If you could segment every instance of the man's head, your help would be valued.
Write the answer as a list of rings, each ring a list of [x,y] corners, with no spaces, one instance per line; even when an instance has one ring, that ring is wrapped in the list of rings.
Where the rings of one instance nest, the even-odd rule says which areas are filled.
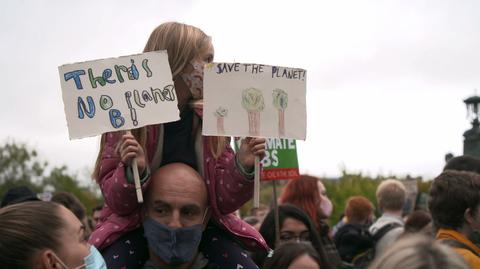
[[[466,155],[461,155],[463,156],[458,156],[453,158],[448,161],[443,170],[469,171],[472,172],[479,173],[480,175],[480,159],[477,158],[472,156]]]
[[[402,210],[404,206],[406,199],[406,190],[404,186],[400,181],[393,179],[388,179],[381,182],[377,188],[376,195],[378,205],[380,209],[384,212],[397,212]]]
[[[208,203],[206,186],[200,175],[192,168],[186,164],[176,163],[163,166],[152,175],[150,188],[147,196],[146,213],[147,217],[151,218],[171,228],[177,228],[186,227],[202,223],[206,223],[206,218],[204,218]]]
[[[448,170],[442,173],[434,179],[430,190],[429,207],[434,223],[437,228],[444,228],[451,229],[466,233],[466,235],[473,230],[480,230],[480,214],[479,210],[480,200],[480,175],[471,172]]]
[[[144,224],[145,234],[150,247],[152,261],[158,265],[166,265],[173,266],[186,264],[193,261],[198,251],[198,246],[200,242],[202,232],[208,222],[208,199],[206,186],[202,178],[194,169],[187,165],[179,163],[174,163],[163,166],[152,175],[150,186],[146,198],[145,210],[146,218]]]
[[[92,209],[92,217],[93,227],[95,228],[98,222],[100,221],[102,209],[103,209],[103,205],[98,205]]]

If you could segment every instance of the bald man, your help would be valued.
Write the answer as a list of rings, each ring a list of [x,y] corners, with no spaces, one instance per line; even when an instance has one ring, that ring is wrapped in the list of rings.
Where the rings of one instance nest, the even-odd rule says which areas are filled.
[[[163,166],[152,175],[148,192],[146,196],[145,208],[145,221],[143,222],[144,234],[148,241],[149,259],[145,264],[144,269],[209,269],[228,268],[259,269],[246,251],[239,246],[229,232],[217,226],[214,221],[210,221],[210,212],[206,184],[200,175],[188,165],[176,163]]]
[[[209,221],[207,190],[204,182],[200,175],[188,165],[176,163],[163,166],[153,174],[146,201],[146,217],[143,225],[148,243],[150,258],[145,265],[144,269],[164,268],[168,269],[173,268],[185,269],[210,267],[209,262],[198,250],[203,231]]]

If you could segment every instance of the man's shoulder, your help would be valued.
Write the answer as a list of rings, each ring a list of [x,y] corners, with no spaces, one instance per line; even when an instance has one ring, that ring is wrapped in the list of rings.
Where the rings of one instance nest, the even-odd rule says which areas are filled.
[[[382,216],[376,220],[369,228],[369,232],[373,235],[377,233],[381,230],[383,229],[383,230],[387,229],[388,230],[395,229],[399,227],[403,227],[404,225],[403,221],[401,219],[388,216]]]
[[[340,228],[335,235],[334,238],[342,237],[342,236],[354,234],[352,235],[363,234],[368,231],[368,226],[365,226],[357,224],[346,224]]]

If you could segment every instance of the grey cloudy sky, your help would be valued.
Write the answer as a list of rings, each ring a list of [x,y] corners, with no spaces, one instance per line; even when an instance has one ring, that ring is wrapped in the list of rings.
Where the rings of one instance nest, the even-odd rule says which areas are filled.
[[[462,134],[469,126],[462,100],[473,94],[475,88],[480,87],[479,65],[480,61],[480,2],[472,0],[452,1],[441,0],[381,1],[252,1],[113,1],[5,0],[0,11],[1,86],[0,111],[1,118],[0,141],[11,138],[37,148],[42,156],[54,165],[66,164],[73,171],[92,167],[98,148],[97,138],[69,141],[61,94],[57,66],[67,63],[132,54],[141,52],[151,31],[162,22],[174,20],[198,26],[213,37],[217,61],[251,62],[307,69],[307,102],[308,116],[307,141],[299,143],[299,160],[302,171],[321,176],[338,176],[341,167],[374,175],[378,173],[433,177],[442,169],[444,153],[453,152],[456,156],[462,153]]]

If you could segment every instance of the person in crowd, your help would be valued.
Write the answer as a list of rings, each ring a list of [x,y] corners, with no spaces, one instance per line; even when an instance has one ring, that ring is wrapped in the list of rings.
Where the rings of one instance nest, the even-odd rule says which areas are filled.
[[[431,214],[423,210],[416,210],[407,216],[405,222],[404,229],[404,233],[402,236],[421,233],[430,237],[433,237],[434,235],[432,219]]]
[[[289,242],[282,245],[274,251],[273,257],[267,259],[264,266],[261,268],[266,269],[320,269],[324,268],[322,265],[321,260],[318,254],[313,247],[309,244],[303,242],[297,243],[293,242]]]
[[[98,205],[92,209],[92,213],[93,227],[96,227],[96,224],[99,223],[101,217],[101,213],[103,208],[103,204],[99,204],[101,205]]]
[[[131,135],[120,132],[111,132],[102,135],[99,153],[93,175],[102,190],[105,202],[101,220],[89,241],[104,252],[108,246],[113,253],[125,251],[122,240],[141,240],[141,221],[140,206],[136,198],[131,166],[133,159],[137,159],[143,192],[147,191],[150,180],[150,171],[155,171],[160,167],[170,163],[181,162],[189,165],[198,171],[207,185],[212,218],[228,231],[236,235],[243,244],[250,249],[266,250],[268,247],[255,229],[243,229],[247,224],[232,214],[253,196],[254,159],[259,156],[261,160],[265,154],[265,139],[257,138],[242,139],[239,150],[235,154],[230,146],[230,138],[201,136],[203,85],[203,65],[213,62],[214,52],[211,38],[201,30],[193,26],[175,22],[168,22],[160,25],[152,32],[143,52],[167,50],[181,119],[175,122],[148,126],[133,130]],[[138,261],[133,256],[131,260],[134,267]],[[131,257],[126,254],[121,257]]]
[[[448,170],[465,171],[473,172],[479,174],[480,174],[480,160],[478,157],[467,155],[462,155],[460,156],[454,157],[447,162],[444,168],[444,171]],[[470,238],[472,242],[479,247],[480,247],[480,234],[475,234],[473,238]]]
[[[91,216],[88,217],[88,223],[91,230],[92,231],[96,230],[96,226],[99,222],[101,217],[101,213],[103,208],[103,205],[97,205],[92,209],[92,213]]]
[[[402,218],[403,210],[406,200],[406,190],[404,186],[400,181],[393,179],[388,179],[381,182],[377,188],[376,193],[377,205],[382,213],[381,217],[374,222],[369,229],[371,235],[376,238],[375,255],[377,256],[382,254],[403,232],[404,223]]]
[[[476,235],[480,229],[480,175],[470,172],[450,170],[446,170],[435,178],[430,189],[429,208],[435,226],[438,230],[436,239],[443,243],[452,247],[459,254],[474,268],[480,268],[480,249],[471,241]]]
[[[416,235],[403,238],[394,244],[381,255],[375,259],[369,269],[469,269],[471,268],[460,256],[448,247],[438,242],[433,242],[431,238],[421,235]],[[475,268],[479,267],[471,267]]]
[[[321,241],[314,225],[309,216],[300,209],[293,205],[287,204],[283,204],[278,207],[279,223],[279,229],[280,233],[278,237],[279,241],[276,243],[275,218],[275,214],[273,209],[266,216],[260,228],[260,232],[270,248],[275,249],[281,245],[290,242],[309,242],[317,252],[322,264],[322,268],[337,268],[331,262],[331,258],[326,251]],[[266,257],[270,253],[264,252],[254,252],[254,258],[258,266],[262,266]]]
[[[30,201],[7,206],[0,209],[0,268],[28,269],[35,268],[40,269],[71,268],[106,269],[105,263],[101,255],[95,247],[88,244],[85,235],[85,227],[70,210],[57,203],[40,201]]]
[[[341,259],[337,251],[330,233],[330,229],[328,225],[325,221],[331,214],[333,207],[331,202],[328,198],[326,194],[325,188],[319,178],[307,175],[301,175],[299,179],[291,180],[285,186],[280,197],[280,204],[289,203],[295,205],[306,213],[313,222],[320,236],[323,245],[332,264],[337,265],[341,263]]]
[[[29,188],[30,187],[24,186],[19,186],[17,187],[13,187],[8,190],[7,191],[4,195],[0,204],[0,208],[9,205],[23,202],[28,201],[36,201],[41,200],[36,196],[38,195]]]
[[[374,209],[373,204],[366,198],[362,196],[353,196],[348,199],[345,210],[345,215],[348,221],[345,225],[338,230],[334,237],[334,241],[342,260],[348,263],[351,263],[354,257],[373,247],[374,246],[374,242],[368,231],[368,228],[372,221]]]
[[[211,208],[208,202],[207,188],[201,176],[190,166],[180,163],[172,163],[161,167],[152,176],[152,182],[146,197],[145,210],[145,217],[143,223],[144,233],[148,244],[149,258],[143,269],[172,269],[179,268],[183,269],[218,268],[251,268],[256,267],[245,251],[226,253],[225,249],[227,235],[225,231],[221,231],[217,224],[210,220]],[[250,225],[243,228],[254,229]]]
[[[463,155],[452,158],[448,161],[444,167],[443,171],[447,170],[468,171],[480,174],[480,159],[476,157],[468,155]]]
[[[67,208],[81,221],[85,228],[85,235],[88,240],[92,232],[88,223],[88,218],[86,212],[85,206],[81,202],[74,194],[67,192],[58,192],[53,195],[51,201],[61,204]]]

